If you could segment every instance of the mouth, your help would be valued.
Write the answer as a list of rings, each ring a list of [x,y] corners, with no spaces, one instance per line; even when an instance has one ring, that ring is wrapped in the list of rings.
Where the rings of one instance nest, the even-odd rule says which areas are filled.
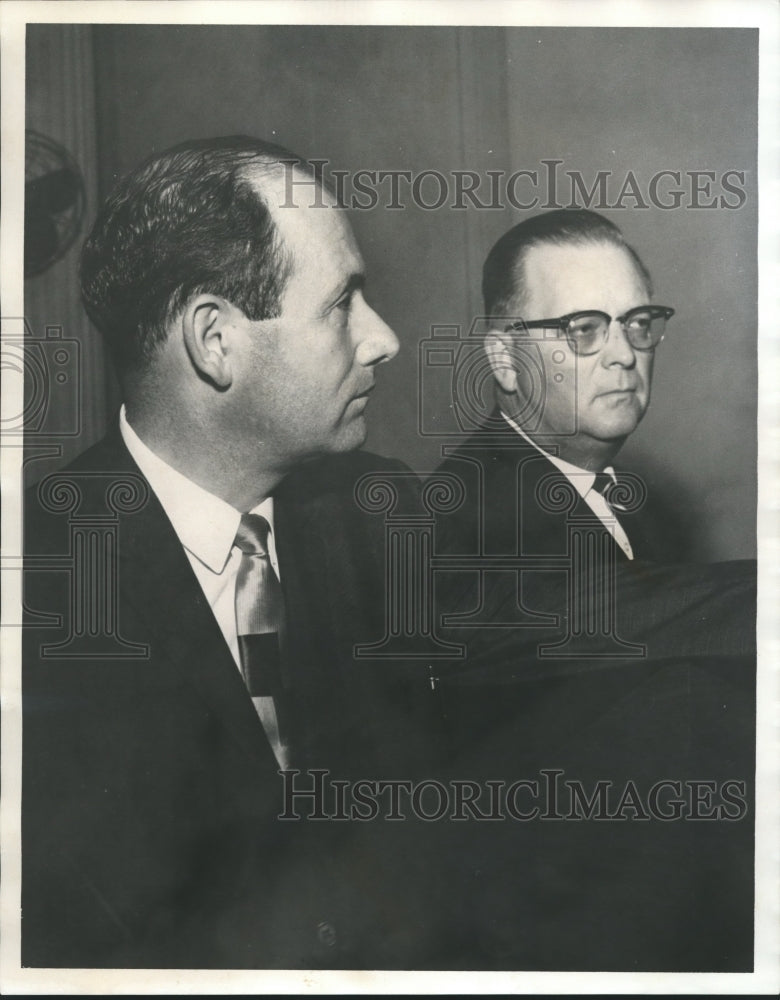
[[[361,392],[355,394],[351,397],[346,405],[350,412],[361,415],[367,406],[370,396],[375,386],[372,384]]]
[[[634,386],[634,387],[621,388],[605,391],[598,394],[596,398],[623,397],[634,395],[638,389]]]

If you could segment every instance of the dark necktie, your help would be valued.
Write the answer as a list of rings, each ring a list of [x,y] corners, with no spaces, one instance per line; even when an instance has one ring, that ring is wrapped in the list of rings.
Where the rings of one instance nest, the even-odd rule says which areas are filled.
[[[619,511],[625,510],[624,506],[614,501],[615,491],[618,485],[615,480],[610,474],[604,472],[600,472],[596,474],[592,488],[601,494],[609,506],[613,509]]]
[[[274,749],[278,757],[279,748],[288,746],[287,721],[285,717],[285,694],[282,683],[279,640],[283,609],[281,586],[268,557],[269,524],[262,516],[251,514],[243,514],[234,543],[243,553],[236,580],[235,604],[237,633],[242,675]]]

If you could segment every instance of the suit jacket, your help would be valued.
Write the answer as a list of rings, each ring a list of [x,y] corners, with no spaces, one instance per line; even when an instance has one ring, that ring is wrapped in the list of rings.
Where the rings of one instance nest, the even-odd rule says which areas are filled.
[[[23,868],[22,963],[33,966],[273,968],[746,968],[750,961],[751,819],[731,824],[449,822],[283,822],[283,791],[274,758],[228,649],[167,517],[144,485],[116,430],[65,472],[32,491],[26,516],[27,570],[24,675]],[[314,463],[288,479],[276,494],[276,531],[288,627],[284,649],[302,787],[310,787],[309,768],[327,769],[332,777],[436,778],[442,782],[532,777],[542,768],[561,766],[584,783],[605,775],[647,783],[660,777],[740,778],[750,773],[751,675],[737,626],[749,588],[749,572],[683,580],[674,594],[663,576],[633,580],[638,639],[649,620],[664,643],[647,662],[536,663],[523,629],[455,631],[469,645],[465,661],[437,664],[434,687],[427,661],[355,661],[353,643],[378,639],[384,629],[386,552],[382,520],[354,505],[354,482],[367,471],[405,470],[359,453]],[[730,642],[717,639],[705,656],[692,624],[703,618],[722,624]],[[500,620],[515,595],[499,585],[488,613]],[[441,592],[442,608],[461,610],[460,596]],[[108,636],[88,634],[96,620]]]
[[[396,856],[376,826],[365,837],[355,824],[279,821],[285,802],[277,764],[232,657],[169,520],[130,457],[117,428],[65,470],[30,491],[26,513],[26,627],[24,657],[23,869],[22,964],[35,966],[178,967],[310,967],[413,964],[435,950],[424,904],[416,900],[417,864],[398,833]],[[383,523],[356,507],[354,482],[367,471],[400,467],[369,455],[354,454],[305,467],[279,489],[274,510],[286,619],[283,651],[301,788],[312,787],[306,769],[316,766],[342,776],[360,768],[374,776],[376,761],[391,769],[419,755],[415,734],[427,732],[414,715],[428,710],[427,683],[414,690],[416,672],[352,661],[352,644],[382,636],[384,561]]]
[[[450,552],[481,552],[494,555],[563,556],[568,552],[568,522],[593,521],[601,534],[611,539],[582,497],[561,494],[556,487],[569,484],[567,478],[541,453],[501,419],[499,411],[495,411],[490,425],[476,431],[454,449],[436,471],[456,476],[464,489],[463,503],[452,513],[438,519],[438,550]],[[671,522],[662,515],[650,484],[642,482],[638,489],[643,492],[635,510],[617,515],[629,538],[636,559],[670,563],[680,560],[676,537],[665,538]],[[615,558],[619,560],[626,558],[620,546],[614,543]]]
[[[509,427],[505,433],[478,432],[453,450],[437,472],[457,477],[463,492],[462,504],[437,522],[436,553],[454,566],[440,587],[459,594],[454,603],[472,611],[456,623],[469,638],[465,662],[440,668],[438,692],[449,741],[446,770],[453,777],[488,778],[509,788],[520,780],[515,807],[528,816],[442,826],[440,849],[458,875],[462,892],[453,902],[454,921],[462,931],[460,958],[471,968],[662,971],[747,970],[752,969],[752,776],[754,768],[754,565],[652,566],[643,561],[665,550],[648,504],[621,519],[637,558],[630,562],[580,497],[549,510],[539,501],[546,484],[548,502],[564,476]],[[622,655],[608,635],[594,637],[583,656],[540,656],[539,645],[559,640],[571,617],[571,593],[563,566],[572,554],[571,522],[587,528],[615,559],[617,623],[620,639],[644,646],[643,655]],[[691,781],[708,780],[716,797],[731,778],[742,782],[746,809],[735,822],[708,808],[709,820],[691,819]],[[664,780],[679,781],[689,818],[666,821],[648,807],[649,790]],[[536,568],[519,574],[496,563],[478,579],[469,557],[526,556]],[[600,786],[613,804],[587,818],[574,806],[568,781],[591,797]],[[614,811],[626,789],[636,790],[639,808]],[[598,581],[573,575],[574,587],[590,592]],[[491,812],[483,793],[478,808]]]

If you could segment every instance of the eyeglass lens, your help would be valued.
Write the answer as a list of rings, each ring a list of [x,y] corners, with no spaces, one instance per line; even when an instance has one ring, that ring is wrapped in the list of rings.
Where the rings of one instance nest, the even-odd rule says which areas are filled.
[[[594,353],[600,349],[606,339],[609,326],[603,315],[595,313],[583,315],[569,322],[566,332],[579,354]],[[648,311],[629,315],[621,325],[631,346],[639,350],[652,348],[659,343],[665,329],[666,319],[663,314],[656,314]]]

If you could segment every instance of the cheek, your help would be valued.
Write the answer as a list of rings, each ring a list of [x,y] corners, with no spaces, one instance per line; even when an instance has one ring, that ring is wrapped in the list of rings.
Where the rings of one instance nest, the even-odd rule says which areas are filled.
[[[336,381],[350,370],[353,364],[352,349],[346,337],[326,327],[310,331],[305,338],[301,338],[285,356],[285,367],[296,375],[301,382],[312,382],[324,385]]]
[[[571,397],[578,382],[578,369],[577,360],[565,346],[557,346],[544,349],[541,353],[543,369],[543,377],[547,387],[547,395],[556,397],[567,395]]]
[[[648,355],[642,355],[637,362],[637,369],[642,380],[645,394],[649,395],[653,373],[654,363],[654,356],[652,353]]]
[[[601,355],[597,354],[579,358],[577,366],[577,377],[578,395],[584,399],[591,399],[603,384],[604,374],[600,359]]]

